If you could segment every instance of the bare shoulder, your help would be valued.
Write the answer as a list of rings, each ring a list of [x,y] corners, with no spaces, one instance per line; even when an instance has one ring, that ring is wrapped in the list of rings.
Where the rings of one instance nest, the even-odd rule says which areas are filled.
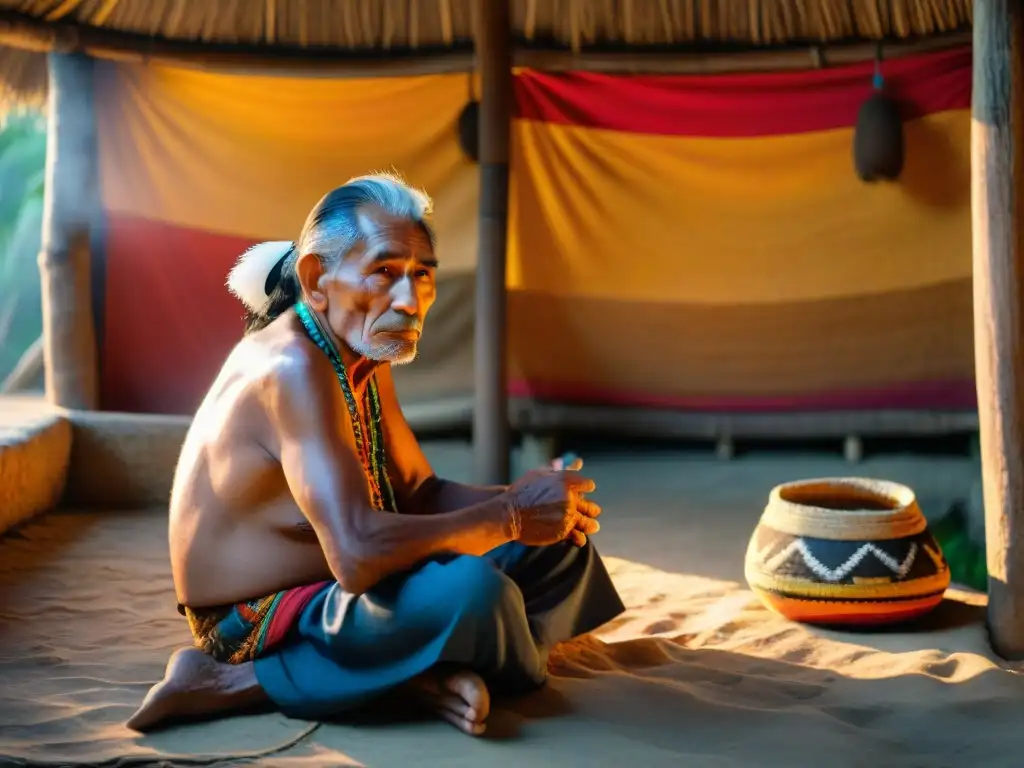
[[[250,383],[256,396],[260,399],[272,421],[286,428],[315,425],[331,417],[336,407],[333,384],[334,374],[329,362],[305,337],[286,328],[269,338],[261,341],[265,346],[264,364]]]

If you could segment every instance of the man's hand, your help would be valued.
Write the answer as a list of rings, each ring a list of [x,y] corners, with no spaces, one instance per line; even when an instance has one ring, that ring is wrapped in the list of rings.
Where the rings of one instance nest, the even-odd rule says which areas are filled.
[[[570,537],[578,547],[586,544],[586,536],[597,532],[600,526],[595,518],[600,514],[599,506],[583,498],[582,494],[593,491],[595,487],[593,480],[582,475],[576,470],[537,469],[529,472],[510,486],[508,492],[513,510],[514,538],[529,546],[543,546],[560,542]],[[583,466],[578,460],[572,466]]]
[[[576,527],[570,534],[576,544],[581,547],[585,545],[587,536],[598,531],[600,527],[596,520],[601,513],[601,508],[595,503],[586,499],[580,494],[577,500],[577,510],[579,517]],[[572,453],[567,453],[551,462],[551,470],[568,470],[578,472],[583,469],[583,460]]]

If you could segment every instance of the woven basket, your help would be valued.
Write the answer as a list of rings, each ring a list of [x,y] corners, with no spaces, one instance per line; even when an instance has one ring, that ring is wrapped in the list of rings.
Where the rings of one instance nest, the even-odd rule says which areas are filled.
[[[795,621],[828,625],[873,625],[905,621],[920,616],[939,604],[950,581],[950,572],[939,545],[931,535],[911,488],[892,482],[859,478],[826,478],[785,484],[775,487],[748,547],[745,563],[746,580],[768,608]]]

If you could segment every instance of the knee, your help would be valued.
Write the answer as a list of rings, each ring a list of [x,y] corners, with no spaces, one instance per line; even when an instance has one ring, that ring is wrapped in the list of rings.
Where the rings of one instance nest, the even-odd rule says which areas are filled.
[[[515,562],[509,565],[515,569],[524,568],[546,573],[563,573],[564,569],[579,567],[597,555],[590,537],[587,537],[586,543],[582,547],[569,540],[562,541],[554,544],[535,547],[523,547]]]
[[[450,596],[458,606],[460,612],[468,618],[484,618],[492,616],[506,605],[518,603],[522,603],[522,597],[516,584],[488,559],[483,557],[464,556],[448,564],[449,576],[448,587],[451,591]]]

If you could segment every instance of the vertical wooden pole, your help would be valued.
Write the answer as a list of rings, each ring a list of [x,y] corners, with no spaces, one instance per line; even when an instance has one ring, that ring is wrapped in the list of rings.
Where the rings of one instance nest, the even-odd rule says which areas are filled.
[[[79,54],[50,53],[48,57],[49,78],[47,151],[42,241],[39,266],[41,272],[45,385],[47,401],[62,407],[77,409],[96,409],[98,405],[98,368],[92,297],[92,278],[90,270],[90,245],[99,191],[92,58]]]
[[[482,484],[503,484],[509,481],[509,438],[507,380],[506,305],[506,278],[510,124],[513,109],[510,0],[476,0],[476,55],[481,77],[481,91],[479,136],[480,178],[479,245],[476,279],[475,362],[475,401],[473,427],[476,481]]]
[[[1018,0],[975,0],[974,9],[972,136],[972,182],[975,351],[989,578],[988,624],[993,649],[1004,658],[1024,658],[1024,345],[1024,172],[1024,59],[1024,5]]]

